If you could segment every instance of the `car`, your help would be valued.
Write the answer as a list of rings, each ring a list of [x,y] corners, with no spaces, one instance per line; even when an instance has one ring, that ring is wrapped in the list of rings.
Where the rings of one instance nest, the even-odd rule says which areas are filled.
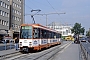
[[[3,39],[2,42],[4,43],[7,42],[5,43],[10,43],[10,42],[14,43],[14,39]]]
[[[1,43],[3,43],[1,39],[0,42]]]
[[[88,40],[84,37],[78,39],[80,40],[78,41],[82,42],[86,42]]]
[[[3,39],[2,42],[5,43],[9,43],[9,40],[7,39]]]
[[[88,37],[87,40],[90,44],[90,37]]]

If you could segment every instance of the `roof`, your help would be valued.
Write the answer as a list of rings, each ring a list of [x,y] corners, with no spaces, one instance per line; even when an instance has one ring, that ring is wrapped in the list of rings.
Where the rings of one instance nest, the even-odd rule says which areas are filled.
[[[20,26],[33,26],[34,27],[43,29],[55,32],[59,33],[59,32],[55,30],[42,25],[38,24],[23,24]]]

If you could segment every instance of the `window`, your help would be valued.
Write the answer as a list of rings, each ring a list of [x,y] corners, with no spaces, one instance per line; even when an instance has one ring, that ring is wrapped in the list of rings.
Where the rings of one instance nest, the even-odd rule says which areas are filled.
[[[21,9],[21,6],[19,4],[19,9]]]
[[[18,22],[19,21],[19,17],[17,17]]]
[[[16,14],[16,9],[15,12]]]
[[[1,14],[1,9],[0,11],[0,16]]]
[[[17,28],[17,24],[16,23],[15,28]]]
[[[3,7],[5,7],[5,3],[3,1]]]
[[[1,23],[1,18],[0,20],[0,25]]]
[[[5,26],[6,25],[6,21],[4,21]]]
[[[2,25],[4,25],[4,20],[2,20]]]
[[[15,5],[13,1],[13,7]]]
[[[5,13],[3,10],[3,15],[4,17]]]
[[[6,3],[5,7],[8,8]]]
[[[21,11],[20,14],[21,16]]]
[[[13,10],[13,14],[15,12],[14,8]]]
[[[7,17],[9,17],[9,13],[7,13]]]
[[[7,17],[7,13],[5,11],[5,17]]]
[[[15,19],[16,21],[16,16]]]
[[[8,10],[9,9],[9,5],[7,5]]]
[[[1,10],[1,15],[3,15],[3,12]]]
[[[15,16],[13,16],[13,20],[15,20]]]
[[[15,2],[15,6],[16,8],[16,4]]]
[[[2,4],[4,3],[1,1],[0,0],[0,5],[3,6]]]
[[[14,24],[12,22],[12,27],[14,27]]]
[[[29,39],[32,38],[32,26],[24,26],[26,27],[22,26],[20,33],[20,38],[27,39],[25,38]]]
[[[9,26],[9,22],[7,21],[6,25],[7,23],[7,26]]]
[[[18,4],[17,7],[18,9]]]
[[[20,20],[18,21],[21,21],[21,17]]]
[[[21,0],[18,1],[21,3]]]
[[[8,1],[9,1],[10,0],[8,0]]]

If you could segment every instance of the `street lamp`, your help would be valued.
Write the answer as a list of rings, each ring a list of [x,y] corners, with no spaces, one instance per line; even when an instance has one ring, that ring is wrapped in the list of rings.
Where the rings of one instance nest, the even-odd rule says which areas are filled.
[[[35,10],[31,10],[31,12],[36,11],[38,12],[33,15],[31,15],[32,20],[33,19],[35,25],[35,21],[33,16],[37,14],[37,13],[41,11],[42,10],[39,9]]]

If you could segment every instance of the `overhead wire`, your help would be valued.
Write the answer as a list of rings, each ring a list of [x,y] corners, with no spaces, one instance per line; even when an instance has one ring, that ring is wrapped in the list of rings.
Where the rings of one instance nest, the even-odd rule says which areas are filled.
[[[51,4],[48,0],[46,0],[50,6],[51,6],[54,11],[55,9],[55,12],[59,15],[56,10]]]

